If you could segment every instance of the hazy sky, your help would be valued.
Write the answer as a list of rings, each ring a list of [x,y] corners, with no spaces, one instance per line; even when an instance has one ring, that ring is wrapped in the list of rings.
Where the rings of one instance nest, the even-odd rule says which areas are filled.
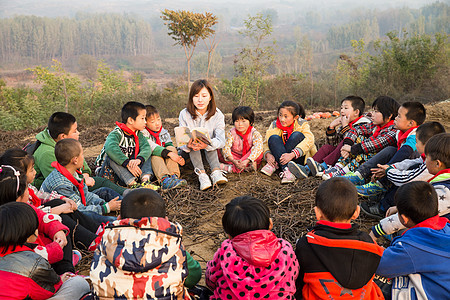
[[[355,8],[376,8],[381,10],[393,7],[400,7],[405,6],[415,8],[431,3],[436,2],[435,0],[329,0],[248,0],[244,1],[236,0],[126,0],[18,0],[0,0],[0,17],[11,17],[15,15],[31,15],[55,17],[56,16],[71,16],[80,11],[101,13],[102,12],[113,12],[117,13],[126,12],[132,12],[147,17],[158,14],[161,9],[166,8],[172,9],[207,10],[212,12],[225,10],[231,12],[238,10],[252,12],[251,10],[271,8],[277,10],[282,16],[284,12],[294,9],[301,10],[317,10]]]

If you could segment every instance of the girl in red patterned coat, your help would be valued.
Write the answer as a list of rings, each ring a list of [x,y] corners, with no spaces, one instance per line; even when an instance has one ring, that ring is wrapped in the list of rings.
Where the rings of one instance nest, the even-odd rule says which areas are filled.
[[[271,230],[273,226],[269,210],[263,201],[249,196],[242,196],[234,199],[226,205],[226,210],[222,220],[223,227],[229,238],[223,242],[220,248],[215,254],[213,260],[208,262],[206,272],[206,283],[213,290],[214,294],[210,299],[294,299],[295,287],[295,281],[299,273],[297,260],[291,244],[281,238],[277,238]]]

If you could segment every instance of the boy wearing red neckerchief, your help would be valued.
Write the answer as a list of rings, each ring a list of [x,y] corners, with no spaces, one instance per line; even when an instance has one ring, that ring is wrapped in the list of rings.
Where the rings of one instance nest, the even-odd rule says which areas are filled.
[[[394,278],[392,288],[392,299],[447,299],[450,294],[450,250],[450,225],[447,218],[440,217],[438,213],[438,196],[433,186],[426,182],[419,181],[409,183],[399,188],[396,194],[397,208],[401,223],[408,228],[404,233],[393,240],[391,244],[384,252],[376,273],[382,276]]]
[[[388,146],[396,144],[396,130],[394,127],[394,119],[397,114],[400,104],[394,99],[387,96],[378,96],[372,104],[372,110],[370,114],[372,122],[364,124],[356,128],[351,129],[345,134],[342,148],[341,149],[341,156],[335,166],[324,171],[322,178],[326,180],[332,177],[341,176],[350,171],[354,171],[362,164],[384,148]]]
[[[305,166],[293,162],[288,164],[290,171],[298,178],[302,179],[311,175],[321,177],[324,171],[334,166],[338,161],[341,156],[341,149],[344,144],[344,137],[348,131],[371,122],[368,118],[364,116],[365,100],[358,96],[346,96],[341,102],[340,116],[331,122],[326,131],[327,143],[321,147],[314,156],[307,159]]]
[[[344,175],[344,176],[356,185],[359,194],[364,197],[384,193],[391,186],[389,182],[385,177],[385,171],[389,165],[408,159],[418,157],[416,141],[416,133],[417,127],[425,122],[426,116],[426,109],[420,102],[406,102],[399,107],[397,116],[394,121],[394,126],[397,130],[396,138],[397,142],[397,146],[390,146],[386,147],[369,160],[359,167],[354,173],[350,172]],[[372,183],[364,184],[372,176]],[[363,212],[368,212],[363,205],[362,207]]]
[[[438,196],[438,209],[439,215],[449,218],[450,214],[450,133],[440,133],[432,137],[426,142],[424,152],[426,157],[425,162],[428,172],[434,176],[427,181],[434,187],[434,188]],[[406,227],[400,222],[396,207],[390,207],[387,213],[387,217],[383,219],[376,225],[372,229],[371,235],[374,237],[378,237],[382,235],[390,235]]]
[[[114,178],[118,178],[119,182],[131,188],[142,187],[156,189],[158,188],[148,183],[153,175],[150,156],[152,154],[150,146],[141,131],[145,129],[146,123],[146,110],[144,105],[138,102],[129,101],[122,108],[121,115],[122,123],[116,122],[116,126],[106,139],[104,146],[97,160],[97,165],[101,167],[99,171],[99,176],[104,176],[110,172],[114,174]]]
[[[84,158],[83,149],[80,143],[74,139],[69,138],[58,141],[55,146],[55,155],[57,160],[51,164],[55,169],[49,174],[42,184],[41,189],[46,192],[54,191],[64,196],[73,200],[77,204],[78,210],[89,216],[99,223],[106,223],[117,218],[110,216],[103,216],[112,211],[116,211],[120,209],[121,197],[119,196],[107,202],[94,193],[88,191],[88,189],[81,175],[80,169],[83,165]]]
[[[296,299],[363,299],[380,300],[384,298],[380,289],[373,281],[374,275],[379,263],[384,248],[377,245],[366,232],[360,230],[358,225],[353,222],[359,215],[358,196],[355,188],[347,179],[336,177],[322,183],[317,190],[314,209],[317,220],[316,225],[304,236],[297,241],[295,252],[300,266],[300,273],[296,282]]]
[[[157,109],[151,105],[146,105],[146,125],[142,133],[147,140],[152,150],[151,161],[152,168],[154,173],[161,185],[162,190],[169,190],[187,185],[186,179],[180,179],[180,172],[179,165],[184,165],[185,163],[184,159],[178,155],[177,151],[172,142],[169,132],[163,128],[160,115]]]

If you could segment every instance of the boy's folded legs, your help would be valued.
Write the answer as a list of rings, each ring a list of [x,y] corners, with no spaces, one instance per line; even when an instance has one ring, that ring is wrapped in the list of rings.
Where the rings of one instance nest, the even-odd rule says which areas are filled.
[[[126,168],[118,164],[112,160],[107,156],[106,156],[102,166],[102,170],[107,169],[105,168],[110,167],[119,178],[125,185],[130,186],[135,185],[137,182],[137,178]],[[143,163],[141,170],[142,170],[141,178],[145,178],[146,174],[150,179],[153,174],[151,164],[151,160],[148,160]]]
[[[97,189],[92,192],[107,202],[117,197],[119,197],[119,200],[123,199],[122,198],[122,196],[117,192],[111,189],[106,187],[104,187]]]
[[[107,216],[101,215],[95,212],[91,211],[83,211],[83,213],[93,219],[95,222],[100,223],[105,223],[111,222],[117,220],[117,218],[113,216]]]
[[[95,185],[91,187],[87,187],[90,192],[96,191],[95,190],[102,187],[106,187],[110,188],[118,193],[123,196],[123,193],[127,190],[126,188],[116,184],[110,180],[104,177],[92,176],[92,177],[95,181]]]
[[[373,168],[377,168],[378,163],[379,164],[383,164],[381,165],[387,164],[397,151],[397,148],[393,146],[388,146],[383,149],[375,155],[358,167],[357,171],[361,174],[364,179],[368,180],[372,174],[371,169]]]

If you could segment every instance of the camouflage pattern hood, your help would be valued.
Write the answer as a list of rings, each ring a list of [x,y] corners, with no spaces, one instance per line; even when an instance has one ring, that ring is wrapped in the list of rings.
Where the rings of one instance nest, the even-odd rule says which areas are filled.
[[[177,223],[170,222],[164,218],[151,217],[151,218],[117,220],[107,225],[100,244],[94,254],[90,275],[94,288],[95,295],[101,299],[190,299],[183,284],[188,273],[187,269],[186,254],[181,242],[182,238],[182,227]]]

